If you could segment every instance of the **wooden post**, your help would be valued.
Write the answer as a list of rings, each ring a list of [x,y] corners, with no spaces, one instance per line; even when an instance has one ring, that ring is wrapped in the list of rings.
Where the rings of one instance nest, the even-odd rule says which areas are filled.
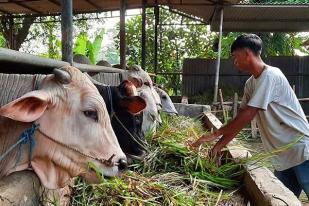
[[[159,16],[159,7],[157,3],[157,0],[155,2],[156,4],[154,9],[155,17],[155,32],[154,49],[154,73],[157,74],[158,58],[158,32]],[[156,83],[156,75],[154,78],[154,82]]]
[[[233,109],[233,119],[237,116],[238,104],[238,94],[236,91],[234,94]]]
[[[221,8],[220,13],[220,22],[219,35],[218,52],[217,60],[216,65],[215,81],[214,90],[214,94],[213,103],[217,102],[218,89],[219,81],[220,62],[221,56],[221,45],[222,35],[223,19],[223,8]]]
[[[186,96],[182,96],[181,103],[184,104],[188,104],[188,97]]]
[[[120,5],[120,65],[121,69],[126,69],[126,41],[125,24],[125,20],[126,10],[127,0],[121,0]]]
[[[62,0],[61,7],[62,5],[61,22],[62,42],[62,60],[68,62],[71,66],[73,63],[73,5],[72,0]]]
[[[146,64],[146,12],[147,0],[143,0],[142,3],[142,31],[141,48],[142,46],[141,51],[141,64],[142,70],[143,68],[146,72],[146,66],[145,68]]]
[[[254,118],[251,122],[251,132],[252,138],[257,138],[257,133],[258,131],[256,118]]]
[[[222,92],[220,88],[219,90],[220,102],[222,109],[223,116],[225,124],[227,121],[227,115],[225,111],[225,109],[223,103],[224,102]]]

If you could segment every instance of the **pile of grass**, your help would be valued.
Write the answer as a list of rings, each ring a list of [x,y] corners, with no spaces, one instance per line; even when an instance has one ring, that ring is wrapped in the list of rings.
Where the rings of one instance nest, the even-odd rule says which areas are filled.
[[[131,166],[132,169],[141,173],[149,175],[168,172],[177,172],[184,175],[188,178],[195,178],[210,182],[207,185],[223,189],[229,189],[234,188],[240,184],[235,178],[242,172],[241,167],[241,163],[236,163],[232,161],[225,155],[223,164],[219,165],[217,159],[213,159],[209,156],[213,143],[204,144],[198,151],[193,151],[189,145],[200,137],[206,134],[205,130],[199,120],[195,120],[187,117],[181,116],[169,117],[164,115],[163,119],[163,123],[158,130],[156,134],[147,136],[147,140],[149,151],[144,161]]]
[[[163,123],[158,130],[156,134],[147,134],[147,143],[148,154],[143,161],[135,162],[124,175],[110,179],[103,179],[101,184],[94,185],[86,184],[83,180],[78,179],[73,189],[71,204],[75,206],[88,205],[156,205],[220,205],[220,202],[227,201],[238,187],[240,183],[237,178],[243,171],[240,163],[235,163],[226,158],[224,164],[218,165],[216,160],[209,157],[209,151],[213,145],[204,144],[198,151],[191,151],[189,144],[205,133],[200,121],[181,116],[177,116],[173,117],[163,116]]]
[[[73,194],[71,200],[71,205],[75,206],[114,205],[130,205],[134,206],[145,205],[177,205],[181,206],[200,205],[235,205],[234,194],[238,189],[240,185],[239,178],[244,171],[243,165],[246,165],[247,169],[253,169],[261,166],[267,160],[271,157],[290,148],[303,137],[299,137],[289,144],[268,153],[258,153],[249,158],[238,161],[237,163],[231,160],[226,156],[221,159],[221,164],[218,164],[217,159],[212,159],[209,155],[214,143],[205,144],[197,150],[193,151],[188,145],[206,133],[201,124],[200,121],[181,116],[177,116],[173,117],[163,116],[163,123],[158,130],[156,134],[148,134],[145,143],[148,153],[143,161],[135,162],[130,167],[128,171],[122,176],[109,179],[102,178],[102,183],[95,185],[88,184],[78,178],[73,189]],[[247,138],[246,134],[240,133],[238,137],[242,139]],[[237,197],[237,205],[240,205],[241,198]],[[95,166],[90,163],[89,165],[92,169],[96,170]],[[242,145],[233,145],[237,147]]]
[[[114,205],[128,205],[132,206],[149,205],[177,205],[181,206],[200,205],[235,205],[234,194],[239,188],[240,184],[239,177],[243,172],[243,165],[245,164],[247,168],[253,169],[260,166],[266,160],[275,155],[288,149],[302,138],[301,136],[289,144],[268,153],[259,153],[247,159],[241,160],[236,163],[228,158],[227,156],[222,159],[222,164],[218,164],[217,159],[213,159],[209,156],[210,150],[214,143],[205,144],[196,151],[192,150],[189,145],[198,138],[206,133],[201,124],[200,121],[181,116],[171,117],[163,116],[163,123],[158,130],[156,134],[148,134],[146,144],[148,154],[143,161],[135,162],[130,167],[128,171],[120,177],[116,177],[109,179],[102,178],[102,183],[94,185],[85,183],[82,179],[77,179],[74,187],[71,199],[71,205],[75,206]],[[241,133],[238,138],[244,138],[245,134]],[[93,164],[88,165],[96,170]],[[238,196],[237,205],[240,205]]]

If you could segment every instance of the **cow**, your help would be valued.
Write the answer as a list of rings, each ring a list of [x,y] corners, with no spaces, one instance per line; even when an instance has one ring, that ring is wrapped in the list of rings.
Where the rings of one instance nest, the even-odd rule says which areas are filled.
[[[65,187],[69,182],[70,178],[77,176],[81,176],[90,182],[99,182],[98,172],[106,176],[114,176],[120,174],[125,168],[127,164],[125,155],[121,149],[111,125],[106,106],[102,97],[94,85],[87,76],[74,67],[67,66],[63,68],[54,70],[54,74],[48,75],[39,82],[34,81],[35,88],[36,90],[28,92],[22,96],[6,104],[0,108],[0,139],[1,143],[0,154],[0,178],[8,175],[16,171],[20,171],[32,168],[39,178],[44,187],[50,189],[55,189]],[[14,91],[5,91],[9,93]]]
[[[141,113],[146,106],[146,101],[137,95],[136,88],[133,83],[127,80],[122,82],[117,86],[109,86],[97,81],[98,80],[93,79],[93,73],[88,73],[88,77],[95,85],[99,91],[103,98],[107,106],[108,111],[110,115],[112,126],[115,133],[122,149],[128,157],[135,159],[142,159],[146,151],[145,144],[144,132],[142,132],[142,127],[141,127],[143,118]],[[97,63],[98,66],[102,66],[111,67],[110,63],[104,60],[102,60]],[[88,63],[85,59],[89,59],[85,56],[82,58],[77,56],[75,60],[79,63]]]
[[[141,67],[137,65],[134,65],[129,68],[128,75],[128,79],[133,82],[136,87],[138,88],[138,92],[142,98],[143,97],[146,100],[147,106],[143,113],[143,120],[142,127],[144,132],[146,132],[150,131],[155,132],[158,125],[162,123],[162,120],[160,115],[159,112],[162,108],[160,97],[156,91],[154,87],[153,83],[148,73],[144,71]]]
[[[178,113],[170,97],[167,93],[166,91],[165,91],[161,88],[155,85],[154,88],[158,94],[159,95],[162,107],[162,111],[170,115],[178,115]]]
[[[122,149],[129,158],[137,159],[141,160],[144,156],[146,151],[144,134],[142,131],[142,116],[141,112],[145,109],[146,103],[144,99],[138,96],[136,88],[133,83],[127,80],[122,81],[120,85],[116,86],[112,86],[104,85],[98,82],[93,81],[99,92],[102,96],[106,104],[108,112],[110,116],[113,129],[118,139],[118,141]]]

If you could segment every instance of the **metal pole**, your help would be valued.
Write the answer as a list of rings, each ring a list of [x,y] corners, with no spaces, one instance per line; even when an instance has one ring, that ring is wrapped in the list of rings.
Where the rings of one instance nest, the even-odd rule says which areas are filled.
[[[221,54],[221,48],[222,34],[223,18],[223,8],[221,8],[220,13],[220,20],[219,37],[218,50],[218,54],[216,66],[215,83],[214,94],[213,103],[217,102],[218,89],[219,79],[220,64]]]
[[[61,3],[62,9],[61,18],[61,22],[62,42],[62,60],[68,62],[71,66],[73,63],[73,5],[72,0],[62,0]]]
[[[121,69],[126,69],[126,41],[125,24],[125,18],[126,8],[127,0],[121,0],[120,11],[120,65]]]
[[[157,2],[156,0],[156,4],[154,12],[155,14],[155,31],[154,48],[154,73],[157,74],[158,58],[158,31],[159,15],[159,5],[158,7]],[[154,82],[156,82],[156,75],[154,78]]]
[[[141,41],[142,45],[140,46],[142,46],[141,51],[141,66],[146,72],[145,64],[146,66],[146,60],[145,62],[146,58],[146,10],[147,0],[143,0],[142,3],[142,37]]]

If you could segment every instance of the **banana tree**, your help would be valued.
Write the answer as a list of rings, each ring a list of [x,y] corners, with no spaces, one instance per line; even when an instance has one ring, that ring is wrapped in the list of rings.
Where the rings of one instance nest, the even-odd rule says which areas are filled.
[[[98,55],[101,48],[102,43],[104,34],[104,31],[102,30],[96,36],[93,42],[90,41],[89,38],[88,34],[85,32],[81,32],[78,36],[75,42],[73,51],[75,55],[76,54],[79,54],[87,56],[90,60],[92,64],[96,64]]]

